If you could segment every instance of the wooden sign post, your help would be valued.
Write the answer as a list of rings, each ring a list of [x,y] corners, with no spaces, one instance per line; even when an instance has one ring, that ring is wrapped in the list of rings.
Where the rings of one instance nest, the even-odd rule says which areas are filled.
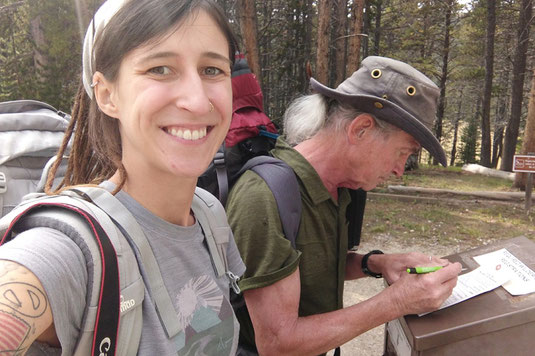
[[[526,193],[525,204],[526,213],[529,214],[531,206],[532,198],[531,200],[533,181],[533,173],[535,173],[535,155],[514,155],[513,168],[513,172],[522,172],[527,173],[526,189],[525,190]]]

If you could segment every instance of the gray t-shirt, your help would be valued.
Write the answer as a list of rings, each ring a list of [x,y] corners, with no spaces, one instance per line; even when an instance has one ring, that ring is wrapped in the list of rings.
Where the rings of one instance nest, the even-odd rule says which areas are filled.
[[[143,326],[138,355],[177,355],[191,355],[195,354],[218,355],[235,354],[239,332],[239,327],[230,305],[228,278],[216,278],[200,226],[197,222],[192,226],[184,227],[171,224],[152,214],[126,193],[121,191],[116,196],[135,217],[148,239],[160,268],[163,280],[175,308],[177,317],[184,330],[169,340],[159,320],[154,304],[146,290],[143,305]],[[56,230],[43,227],[28,230],[0,248],[0,259],[10,260],[25,266],[37,276],[45,289],[51,305],[56,331],[62,347],[62,355],[69,355],[73,352],[82,320],[86,299],[87,271],[84,257],[79,247],[68,237]],[[227,251],[230,270],[240,277],[246,270],[232,238]],[[60,354],[58,350],[34,343],[30,355],[49,355]],[[105,181],[104,186],[108,189],[113,189],[113,185]]]

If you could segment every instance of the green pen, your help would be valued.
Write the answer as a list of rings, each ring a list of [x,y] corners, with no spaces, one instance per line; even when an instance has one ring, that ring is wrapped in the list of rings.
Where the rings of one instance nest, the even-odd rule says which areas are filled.
[[[434,272],[444,267],[442,266],[435,266],[433,267],[417,267],[407,268],[407,272],[411,274],[423,274],[427,273]]]

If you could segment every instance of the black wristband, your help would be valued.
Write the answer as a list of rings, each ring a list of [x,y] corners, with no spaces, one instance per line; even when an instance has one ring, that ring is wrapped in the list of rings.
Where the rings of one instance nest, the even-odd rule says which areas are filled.
[[[377,254],[384,254],[382,251],[378,250],[372,250],[363,256],[361,263],[362,272],[367,275],[373,277],[378,278],[382,278],[382,274],[380,273],[375,273],[370,270],[369,270],[367,262],[368,262],[368,258],[372,255]]]

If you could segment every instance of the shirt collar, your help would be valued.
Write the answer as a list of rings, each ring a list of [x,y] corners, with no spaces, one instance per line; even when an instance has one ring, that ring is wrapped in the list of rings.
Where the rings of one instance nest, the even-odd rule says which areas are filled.
[[[325,201],[330,199],[337,205],[339,203],[334,200],[325,186],[317,172],[309,162],[297,151],[285,142],[282,138],[278,138],[275,147],[271,153],[274,157],[289,163],[302,183],[304,188],[314,204],[317,205]],[[349,195],[346,189],[339,189],[339,202],[345,201],[349,199]]]

